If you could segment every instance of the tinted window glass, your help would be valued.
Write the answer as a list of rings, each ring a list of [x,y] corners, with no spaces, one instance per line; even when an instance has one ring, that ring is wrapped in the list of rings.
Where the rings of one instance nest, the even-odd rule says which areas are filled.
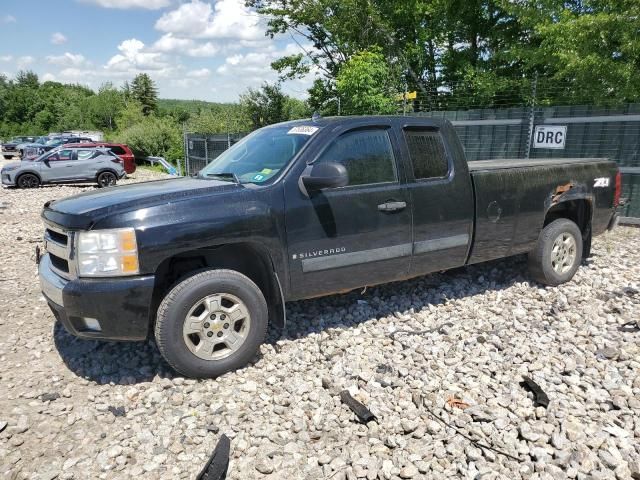
[[[405,129],[404,133],[413,167],[414,177],[420,179],[443,177],[447,175],[449,167],[443,142],[440,133],[432,130],[416,129]]]
[[[54,160],[67,161],[72,159],[72,150],[68,149],[66,149],[58,152],[56,156],[58,158],[52,159]]]
[[[86,160],[92,158],[96,152],[97,151],[91,150],[78,150],[77,153],[77,159],[80,160]]]
[[[122,155],[126,154],[125,150],[122,147],[118,146],[113,146],[109,148],[111,149],[110,150],[117,155]]]
[[[347,133],[337,139],[319,158],[317,162],[336,162],[345,166],[349,175],[349,185],[361,185],[388,182],[393,182],[397,180],[395,164],[392,147],[387,131],[383,130],[366,130]]]

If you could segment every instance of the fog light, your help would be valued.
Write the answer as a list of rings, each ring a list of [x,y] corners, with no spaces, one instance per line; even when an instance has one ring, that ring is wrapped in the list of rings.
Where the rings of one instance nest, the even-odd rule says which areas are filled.
[[[82,320],[85,325],[86,330],[95,331],[101,331],[101,327],[99,322],[97,319],[86,317],[82,317]]]

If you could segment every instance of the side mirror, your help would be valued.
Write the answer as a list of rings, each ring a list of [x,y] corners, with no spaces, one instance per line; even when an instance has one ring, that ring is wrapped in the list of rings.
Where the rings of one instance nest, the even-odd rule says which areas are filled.
[[[312,166],[309,174],[301,177],[302,184],[309,193],[316,192],[325,188],[333,188],[346,186],[349,182],[348,172],[344,166],[338,163],[332,162],[324,162]]]

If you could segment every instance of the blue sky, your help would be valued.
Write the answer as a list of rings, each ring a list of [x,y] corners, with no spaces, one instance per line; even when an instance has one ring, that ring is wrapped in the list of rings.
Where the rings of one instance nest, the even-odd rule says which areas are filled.
[[[147,72],[157,83],[160,97],[220,101],[234,101],[249,87],[258,87],[264,81],[274,81],[277,75],[270,68],[270,63],[283,55],[302,51],[295,40],[287,35],[272,39],[265,37],[265,19],[244,6],[244,0],[39,0],[1,0],[0,5],[0,72],[12,78],[20,69],[34,70],[42,79],[84,84],[96,89],[107,80],[117,85],[141,72]],[[284,91],[302,99],[313,79],[305,78],[284,84]]]

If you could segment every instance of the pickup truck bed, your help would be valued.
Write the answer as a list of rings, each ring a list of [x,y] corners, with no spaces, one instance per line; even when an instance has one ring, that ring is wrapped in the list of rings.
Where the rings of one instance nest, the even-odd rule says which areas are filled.
[[[591,235],[597,235],[605,231],[611,220],[610,216],[593,215],[593,209],[605,207],[610,201],[611,181],[604,187],[595,187],[595,179],[607,174],[607,179],[618,169],[614,161],[597,158],[575,159],[501,159],[469,162],[468,166],[472,180],[476,210],[475,235],[471,254],[467,263],[476,263],[527,252],[531,250],[535,244],[548,212],[553,207],[566,213],[569,207],[575,210],[573,215],[591,219]]]

